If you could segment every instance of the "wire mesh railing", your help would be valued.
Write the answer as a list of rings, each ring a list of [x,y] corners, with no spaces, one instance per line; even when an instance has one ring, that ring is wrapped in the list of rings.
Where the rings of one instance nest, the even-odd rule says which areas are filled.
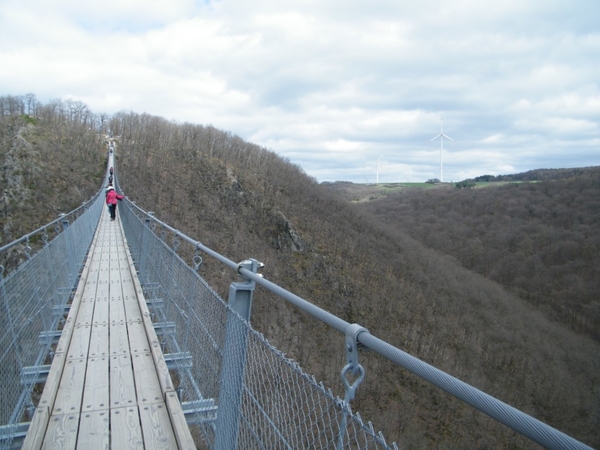
[[[4,264],[0,268],[0,390],[2,397],[0,404],[0,448],[10,448],[12,440],[23,430],[22,424],[30,420],[41,387],[37,386],[42,365],[51,363],[52,353],[64,315],[68,310],[68,303],[76,286],[100,216],[103,200],[99,192],[93,199],[71,212],[15,241],[0,248],[0,257]],[[9,273],[4,274],[6,261],[25,259],[20,265],[13,264]],[[41,242],[41,246],[35,254],[30,242]],[[55,236],[51,241],[49,235]]]
[[[126,200],[119,209],[126,236],[155,324],[174,324],[174,333],[161,335],[166,361],[171,361],[172,378],[177,381],[180,399],[199,448],[242,448],[246,449],[283,448],[293,449],[300,448],[397,448],[395,444],[388,445],[383,435],[375,431],[372,425],[353,413],[348,405],[273,346],[243,318],[239,315],[198,275],[199,249],[192,246],[192,264],[188,265],[178,254],[180,244],[190,244],[189,238],[158,221]],[[238,264],[203,248],[233,269]],[[225,404],[236,405],[227,411]]]

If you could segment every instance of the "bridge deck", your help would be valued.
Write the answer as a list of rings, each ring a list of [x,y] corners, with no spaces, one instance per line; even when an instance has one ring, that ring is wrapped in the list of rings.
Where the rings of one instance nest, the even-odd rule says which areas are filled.
[[[111,221],[105,208],[59,341],[39,404],[36,410],[24,443],[23,449],[50,448],[120,449],[141,448],[152,449],[195,448],[191,435],[171,380],[125,240],[120,220]]]

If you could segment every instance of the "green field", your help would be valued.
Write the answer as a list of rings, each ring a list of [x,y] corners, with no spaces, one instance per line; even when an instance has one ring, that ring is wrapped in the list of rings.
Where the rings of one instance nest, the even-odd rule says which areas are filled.
[[[332,183],[326,182],[320,184],[336,192],[348,201],[355,202],[362,202],[375,200],[401,191],[407,189],[456,189],[456,183],[435,183],[437,184],[422,182],[386,183],[364,183],[338,182]],[[507,184],[515,184],[522,183],[522,181],[496,181],[492,182],[482,181],[478,181],[473,188],[497,187]]]

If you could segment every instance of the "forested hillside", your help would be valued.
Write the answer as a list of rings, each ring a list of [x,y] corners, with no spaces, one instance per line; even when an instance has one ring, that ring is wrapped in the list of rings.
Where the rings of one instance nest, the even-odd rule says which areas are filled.
[[[350,322],[358,322],[379,337],[575,437],[591,445],[600,447],[600,347],[598,342],[553,320],[493,281],[463,268],[455,259],[431,250],[407,235],[363,213],[307,176],[301,169],[269,151],[208,125],[178,124],[154,116],[123,112],[108,118],[107,125],[118,139],[116,155],[117,178],[124,192],[141,207],[236,262],[253,256],[266,264],[265,277]],[[536,448],[534,444],[370,352],[359,355],[367,374],[352,407],[402,448]],[[258,287],[252,313],[252,324],[280,349],[343,396],[339,373],[345,362],[343,337]],[[235,275],[207,257],[200,272],[224,298]],[[72,146],[63,151],[77,151]]]
[[[98,137],[99,129],[98,118],[82,102],[66,101],[56,101],[45,105],[39,104],[32,94],[21,97],[0,97],[0,162],[2,169],[0,176],[0,246],[8,243],[57,218],[59,214],[69,212],[91,198],[98,191],[106,169],[106,147]],[[23,259],[15,253],[15,260],[0,262],[11,266]]]
[[[537,182],[491,185],[483,189],[462,189],[442,188],[426,190],[412,189],[371,202],[361,204],[357,206],[371,216],[392,226],[401,233],[406,233],[426,246],[454,258],[467,268],[498,282],[552,318],[565,324],[576,331],[600,339],[600,268],[598,259],[600,252],[600,167],[582,169],[547,171],[531,171],[523,177],[515,175],[510,178],[540,178],[545,181]],[[553,173],[557,179],[549,178]]]

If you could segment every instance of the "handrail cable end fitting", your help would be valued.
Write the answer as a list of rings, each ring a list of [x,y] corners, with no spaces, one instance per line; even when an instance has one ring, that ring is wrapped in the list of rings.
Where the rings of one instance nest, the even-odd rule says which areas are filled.
[[[250,280],[241,273],[241,269],[245,269],[250,271],[262,277],[262,274],[259,274],[258,271],[265,267],[265,264],[255,259],[252,258],[245,260],[238,263],[236,271],[245,280],[249,281]]]

